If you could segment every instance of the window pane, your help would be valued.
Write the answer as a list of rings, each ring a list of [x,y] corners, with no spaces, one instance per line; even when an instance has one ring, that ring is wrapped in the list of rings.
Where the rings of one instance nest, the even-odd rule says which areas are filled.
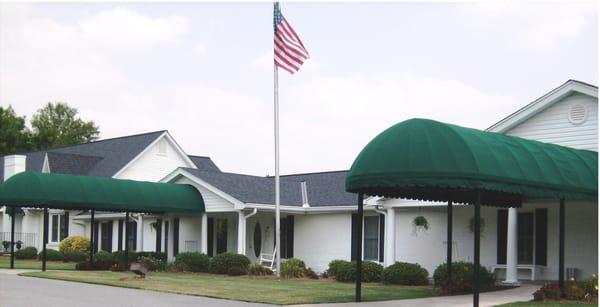
[[[65,215],[61,215],[60,222],[60,240],[62,241],[65,237],[67,233],[67,225],[68,221],[65,217]]]
[[[57,215],[52,215],[51,228],[51,242],[57,242],[58,238],[59,222],[59,216]]]
[[[529,212],[524,213],[518,213],[518,264],[533,264],[534,237],[534,224],[533,213]]]
[[[129,231],[128,235],[129,235],[127,239],[128,241],[128,246],[130,250],[134,250],[136,249],[137,229],[137,223],[134,221],[132,221],[127,224],[129,224],[128,229],[129,227],[128,233]]]
[[[375,216],[368,216],[364,218],[364,260],[373,260],[377,261],[379,259],[378,255],[379,227],[379,217]]]

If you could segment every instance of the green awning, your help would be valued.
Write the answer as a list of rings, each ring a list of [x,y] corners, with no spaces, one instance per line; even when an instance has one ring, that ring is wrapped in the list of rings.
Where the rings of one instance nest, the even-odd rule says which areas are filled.
[[[0,205],[27,207],[81,210],[92,209],[108,211],[161,213],[168,212],[205,212],[204,202],[200,193],[193,186],[181,184],[157,183],[115,179],[110,178],[47,173],[23,172],[11,177],[0,186]]]
[[[473,204],[476,191],[483,191],[482,204],[502,206],[519,205],[525,199],[564,198],[574,200],[598,200],[598,152],[581,150],[457,126],[426,119],[412,119],[397,124],[378,135],[363,149],[354,162],[347,176],[346,191],[372,195],[436,201],[452,201]]]

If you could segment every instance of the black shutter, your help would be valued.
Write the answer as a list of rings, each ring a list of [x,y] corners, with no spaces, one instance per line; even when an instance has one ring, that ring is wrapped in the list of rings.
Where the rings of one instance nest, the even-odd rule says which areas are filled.
[[[214,219],[209,217],[208,219],[207,228],[207,248],[208,256],[211,257],[214,255],[214,250],[213,246],[214,242]]]
[[[504,209],[499,209],[497,213],[497,264],[506,264],[507,249],[507,236],[508,210]]]
[[[161,252],[162,238],[162,221],[161,219],[157,219],[156,222],[156,240],[155,244],[156,246],[155,248],[156,252]]]
[[[177,256],[179,252],[179,218],[174,218],[174,222],[173,220],[174,226],[174,234],[173,245],[174,243],[173,252],[173,256]]]
[[[62,236],[61,240],[69,236],[69,213],[67,210],[64,215],[65,226],[64,227],[64,233],[61,234]]]
[[[132,225],[130,229],[130,234],[132,237],[132,246],[130,246],[130,249],[137,250],[137,223],[136,221],[132,221],[131,223]],[[131,229],[132,228],[134,229]]]
[[[97,221],[95,221],[93,226],[94,230],[94,235],[93,233],[94,238],[93,242],[94,242],[93,250],[95,254],[98,250],[99,238],[99,222]]]
[[[165,246],[164,247],[165,254],[167,259],[168,259],[169,253],[168,247],[169,241],[168,242],[169,232],[169,222],[170,221],[166,220],[164,222],[164,237],[165,235],[164,242]]]
[[[108,224],[107,229],[108,227],[108,250],[106,251],[111,252],[112,252],[113,234],[113,221],[109,221]]]
[[[543,208],[541,209],[536,209],[535,214],[535,265],[547,265],[547,209]]]
[[[290,215],[288,216],[287,217],[287,254],[287,258],[293,258],[293,254],[294,236],[294,216]]]
[[[118,246],[117,250],[120,251],[124,250],[123,249],[123,220],[119,220],[118,223]]]
[[[354,213],[352,214],[351,231],[351,260],[353,261],[357,260],[357,255],[356,244],[357,240],[358,240],[362,239],[360,235],[358,233],[359,222],[358,218],[358,214]]]
[[[385,215],[381,214],[379,214],[379,262],[384,262],[384,256],[385,236]]]

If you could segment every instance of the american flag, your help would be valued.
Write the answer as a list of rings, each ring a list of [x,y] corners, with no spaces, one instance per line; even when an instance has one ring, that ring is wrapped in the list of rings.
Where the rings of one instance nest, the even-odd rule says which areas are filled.
[[[280,10],[279,4],[277,1],[274,5],[274,17],[273,21],[274,29],[274,59],[275,65],[287,71],[292,74],[299,70],[301,66],[309,57],[308,51],[307,51],[296,33],[283,16]]]

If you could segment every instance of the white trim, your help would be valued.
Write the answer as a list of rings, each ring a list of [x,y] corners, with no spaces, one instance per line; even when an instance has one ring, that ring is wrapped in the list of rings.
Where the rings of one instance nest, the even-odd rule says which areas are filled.
[[[581,93],[598,99],[598,88],[575,80],[570,80],[551,91],[508,116],[485,130],[487,131],[500,133],[504,133],[518,125],[540,112],[554,104],[554,103],[575,92]]]
[[[51,171],[51,170],[48,157],[48,153],[46,151],[44,158],[42,169],[42,173],[50,173]]]
[[[139,159],[153,147],[159,141],[165,138],[173,144],[176,150],[183,158],[186,162],[190,168],[197,168],[193,161],[189,157],[170,135],[168,131],[165,131],[152,142],[143,150],[135,157],[130,161],[122,168],[113,175],[112,178],[117,178],[128,168]]]

